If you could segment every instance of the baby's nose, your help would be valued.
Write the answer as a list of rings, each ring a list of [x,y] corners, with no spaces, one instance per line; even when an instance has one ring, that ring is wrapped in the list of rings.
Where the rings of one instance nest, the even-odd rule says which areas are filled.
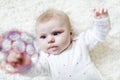
[[[54,43],[55,42],[55,38],[52,36],[50,36],[48,40],[48,43]]]

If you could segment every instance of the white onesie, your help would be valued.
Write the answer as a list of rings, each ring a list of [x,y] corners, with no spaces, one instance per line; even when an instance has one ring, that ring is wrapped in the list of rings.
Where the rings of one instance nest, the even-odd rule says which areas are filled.
[[[45,53],[42,51],[40,51],[40,55],[37,62],[35,63],[33,68],[36,69],[29,74],[33,75],[34,74],[35,76],[34,72],[38,73],[38,75],[47,75],[51,77],[52,79],[50,80],[103,80],[102,76],[101,75],[92,62],[89,55],[89,51],[93,48],[95,47],[95,45],[104,40],[106,36],[110,29],[110,22],[108,17],[107,17],[103,19],[94,19],[93,28],[90,29],[85,32],[82,32],[77,38],[73,39],[72,43],[68,48],[68,49],[63,52],[59,55],[54,55]],[[30,73],[30,70],[29,71]]]

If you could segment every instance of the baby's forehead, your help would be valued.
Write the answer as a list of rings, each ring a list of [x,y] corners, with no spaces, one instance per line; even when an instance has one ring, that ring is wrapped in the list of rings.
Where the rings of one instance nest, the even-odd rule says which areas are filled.
[[[58,31],[62,31],[66,28],[59,26],[60,27],[54,26],[47,26],[49,27],[44,27],[38,28],[36,32],[40,34],[43,33],[48,33],[46,34]]]
[[[46,22],[41,22],[35,27],[39,28],[50,27],[56,27],[54,28],[59,27],[61,26],[62,27],[67,24],[67,20],[66,22],[62,20],[58,19],[54,19],[54,18]]]
[[[60,17],[56,16],[58,17],[52,17],[51,19],[44,21],[40,21],[38,24],[38,25],[43,24],[44,25],[51,22],[55,22],[54,25],[56,22],[62,24],[63,25],[69,22],[69,21],[64,19],[63,17],[59,16]]]

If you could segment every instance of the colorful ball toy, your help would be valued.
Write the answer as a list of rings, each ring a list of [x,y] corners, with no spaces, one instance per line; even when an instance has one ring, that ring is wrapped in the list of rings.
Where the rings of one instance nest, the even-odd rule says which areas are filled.
[[[16,68],[12,66],[10,66],[7,62],[7,58],[8,56],[11,52],[12,51],[16,52],[18,54],[23,54],[25,58],[26,56],[29,57],[31,60],[32,58],[32,56],[38,52],[36,52],[35,43],[35,37],[32,35],[26,32],[24,32],[17,30],[11,30],[9,31],[8,31],[4,33],[0,36],[0,62],[1,68],[10,73],[16,73],[21,72],[27,68],[30,67],[31,63],[31,61],[27,64],[26,65],[22,65],[22,66]]]

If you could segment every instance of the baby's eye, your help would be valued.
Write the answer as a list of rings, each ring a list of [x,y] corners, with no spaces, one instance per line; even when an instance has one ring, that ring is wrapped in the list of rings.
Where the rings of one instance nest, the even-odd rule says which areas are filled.
[[[45,39],[47,37],[45,36],[40,36],[40,38]]]
[[[55,36],[60,34],[62,32],[54,32],[53,35]]]

